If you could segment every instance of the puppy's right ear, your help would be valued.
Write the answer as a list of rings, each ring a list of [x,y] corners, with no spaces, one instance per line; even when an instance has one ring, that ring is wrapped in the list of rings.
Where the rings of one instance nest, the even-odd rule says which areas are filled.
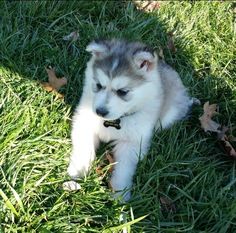
[[[109,44],[104,40],[96,40],[92,42],[86,47],[86,51],[90,52],[96,59],[101,59],[105,57],[109,54],[109,49],[110,51]]]

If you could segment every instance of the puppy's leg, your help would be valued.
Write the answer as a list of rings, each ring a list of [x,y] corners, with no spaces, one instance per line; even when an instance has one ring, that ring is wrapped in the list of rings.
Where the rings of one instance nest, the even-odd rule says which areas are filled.
[[[90,122],[87,115],[83,115],[83,113],[81,113],[75,117],[73,126],[72,131],[72,152],[68,169],[68,174],[73,178],[81,177],[85,176],[89,169],[95,157],[95,152],[99,141],[97,136],[95,135],[93,126]]]
[[[116,197],[121,197],[124,201],[128,201],[130,199],[131,195],[130,189],[132,186],[134,173],[135,173],[138,161],[143,158],[143,154],[144,155],[147,153],[148,145],[142,146],[142,145],[129,142],[119,142],[114,148],[114,152],[115,162],[114,168],[111,179],[111,185],[113,190],[116,191],[115,196]]]

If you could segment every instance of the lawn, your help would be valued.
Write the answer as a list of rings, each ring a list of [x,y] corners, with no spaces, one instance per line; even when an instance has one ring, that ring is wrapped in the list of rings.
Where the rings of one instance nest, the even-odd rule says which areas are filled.
[[[204,1],[160,2],[160,6],[152,12],[140,11],[131,1],[74,1],[0,1],[0,196],[0,232],[64,232],[119,232],[123,223],[118,220],[121,213],[126,215],[129,232],[215,232],[219,233],[236,232],[236,163],[221,147],[214,133],[206,133],[202,130],[198,119],[202,112],[202,105],[207,101],[218,104],[220,113],[214,119],[221,124],[235,128],[236,116],[236,93],[235,4],[229,1],[209,2]],[[140,163],[135,178],[130,203],[121,204],[111,198],[111,192],[107,185],[107,176],[103,179],[96,172],[96,167],[109,145],[104,145],[98,152],[98,160],[89,174],[84,180],[79,180],[81,190],[72,192],[64,191],[62,187],[63,182],[69,180],[66,170],[71,150],[71,117],[81,94],[85,66],[89,56],[84,47],[92,40],[99,37],[108,38],[123,38],[142,41],[157,49],[163,48],[164,59],[179,72],[184,83],[188,88],[191,95],[201,100],[201,106],[196,106],[188,119],[176,124],[171,128],[154,135],[152,145],[146,158]],[[54,66],[59,77],[65,76],[68,80],[68,84],[60,89],[65,99],[60,99],[56,93],[47,91],[39,84],[48,80],[45,68],[50,65]],[[78,31],[79,39],[72,41],[66,41],[62,38],[74,31]],[[174,47],[168,46],[171,32]],[[103,172],[108,170],[108,165]]]

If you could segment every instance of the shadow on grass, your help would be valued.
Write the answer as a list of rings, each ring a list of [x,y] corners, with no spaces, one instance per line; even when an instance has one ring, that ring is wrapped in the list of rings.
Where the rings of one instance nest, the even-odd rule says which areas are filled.
[[[25,2],[15,2],[7,1],[1,3],[1,26],[2,24],[0,61],[2,66],[7,68],[25,78],[42,82],[48,79],[44,68],[50,65],[55,66],[58,76],[66,76],[68,79],[68,84],[60,90],[65,96],[65,103],[70,105],[74,108],[78,102],[81,92],[84,75],[84,70],[89,57],[85,50],[86,45],[95,38],[123,38],[136,41],[142,41],[157,49],[161,47],[164,51],[166,61],[178,70],[182,70],[182,76],[185,75],[183,69],[188,71],[188,73],[194,70],[191,64],[191,56],[185,51],[183,51],[176,42],[177,52],[173,53],[166,47],[168,39],[168,33],[165,22],[161,21],[157,15],[152,15],[143,11],[136,9],[131,2],[120,1],[114,2],[110,1],[104,2],[95,1],[94,3],[71,1],[67,3],[63,2],[39,2],[35,3]],[[79,39],[76,41],[64,41],[63,37],[73,31],[79,31]]]

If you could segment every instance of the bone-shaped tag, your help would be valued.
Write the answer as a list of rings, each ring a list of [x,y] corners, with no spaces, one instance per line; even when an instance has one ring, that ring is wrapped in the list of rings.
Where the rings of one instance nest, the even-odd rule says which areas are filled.
[[[120,119],[116,119],[118,120],[108,121],[104,121],[103,125],[106,127],[113,127],[119,130],[120,129],[121,129],[120,123]]]

